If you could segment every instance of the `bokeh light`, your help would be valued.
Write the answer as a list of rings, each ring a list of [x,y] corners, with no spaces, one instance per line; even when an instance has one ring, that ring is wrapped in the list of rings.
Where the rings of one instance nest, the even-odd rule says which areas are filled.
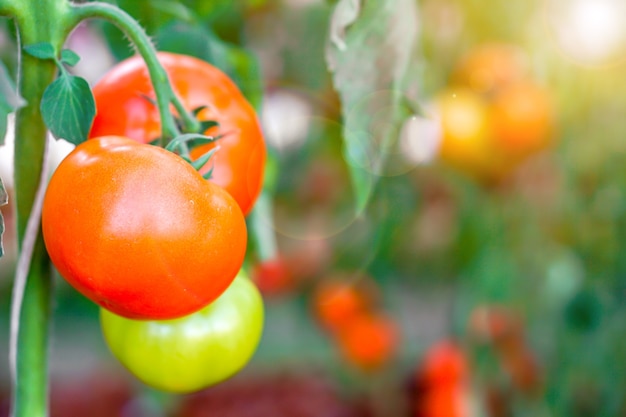
[[[626,58],[626,4],[620,0],[550,0],[546,5],[546,12],[549,29],[553,34],[559,48],[568,56],[575,61],[585,65],[601,66],[613,64]]]

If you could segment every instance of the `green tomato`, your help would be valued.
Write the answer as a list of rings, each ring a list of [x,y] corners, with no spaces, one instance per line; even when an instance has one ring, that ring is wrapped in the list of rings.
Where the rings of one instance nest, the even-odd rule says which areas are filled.
[[[255,351],[262,335],[264,311],[262,297],[252,281],[240,273],[229,287],[217,300],[195,313],[178,319],[158,321],[151,320],[147,321],[127,319],[102,308],[100,316],[104,337],[111,351],[129,371],[146,384],[164,391],[180,393],[194,392],[229,378],[245,366]]]

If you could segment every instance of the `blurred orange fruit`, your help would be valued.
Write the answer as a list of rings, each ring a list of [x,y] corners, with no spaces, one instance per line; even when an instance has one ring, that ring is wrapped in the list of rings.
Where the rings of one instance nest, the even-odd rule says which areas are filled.
[[[262,294],[270,296],[282,294],[291,291],[295,285],[295,281],[293,275],[289,269],[285,260],[281,257],[265,260],[258,263],[253,267],[251,275],[252,279],[255,283]]]
[[[418,377],[429,387],[452,387],[465,383],[469,376],[469,367],[468,360],[465,353],[459,345],[452,341],[448,340],[443,340],[429,347],[423,358],[422,365],[418,370]]]
[[[475,177],[481,178],[492,177],[501,171],[501,158],[493,147],[488,105],[481,96],[467,88],[448,88],[438,95],[435,100],[435,110],[440,121],[443,136],[440,151],[440,156],[443,161]]]
[[[329,279],[320,283],[314,292],[312,301],[314,313],[320,324],[329,330],[335,331],[343,327],[350,321],[356,317],[367,312],[371,309],[373,300],[371,294],[364,290],[362,282],[356,282],[338,279]]]
[[[546,148],[551,144],[554,125],[554,113],[549,92],[535,83],[528,81],[523,81],[508,86],[499,91],[494,97],[491,112],[492,125],[493,133],[499,147],[506,153],[507,157],[517,161]]]
[[[465,387],[444,387],[432,390],[426,393],[419,403],[417,409],[416,417],[466,417],[470,415],[470,406]]]
[[[399,341],[399,330],[394,320],[381,314],[362,314],[354,318],[341,329],[337,335],[338,346],[345,359],[352,364],[363,370],[370,371],[378,369],[387,364],[395,356]]]
[[[527,70],[524,52],[516,45],[495,42],[480,45],[470,50],[459,62],[453,76],[454,82],[468,87],[479,94],[490,94],[512,83],[525,78]]]

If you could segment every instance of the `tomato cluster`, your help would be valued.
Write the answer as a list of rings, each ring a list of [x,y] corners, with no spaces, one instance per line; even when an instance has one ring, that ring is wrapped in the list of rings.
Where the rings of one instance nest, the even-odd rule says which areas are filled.
[[[46,248],[56,269],[76,289],[101,307],[101,323],[106,342],[114,355],[142,381],[159,389],[176,392],[195,391],[230,377],[248,362],[260,340],[263,326],[263,303],[257,288],[243,273],[242,267],[247,245],[246,213],[250,211],[260,191],[265,160],[265,147],[255,112],[229,78],[210,64],[190,57],[160,53],[159,58],[169,75],[174,89],[190,112],[199,107],[198,119],[218,122],[207,134],[220,136],[210,181],[179,155],[149,143],[161,134],[159,114],[153,103],[154,94],[142,59],[135,57],[116,65],[94,88],[98,115],[91,131],[91,139],[77,146],[61,163],[52,175],[43,203],[42,226]],[[195,150],[196,158],[216,145],[212,143]]]
[[[441,123],[443,135],[440,152],[442,160],[475,178],[488,181],[497,181],[530,156],[551,146],[554,138],[555,122],[554,108],[549,91],[534,80],[524,65],[524,54],[512,45],[502,44],[486,44],[471,50],[458,64],[452,78],[452,83],[436,96],[434,106]]]
[[[380,369],[386,365],[394,358],[399,342],[399,329],[394,320],[376,307],[375,287],[368,277],[355,274],[346,276],[338,275],[327,279],[316,286],[312,299],[313,313],[322,327],[331,335],[344,359],[356,367],[365,371],[372,371]]]
[[[200,171],[204,174],[211,169],[211,181],[226,189],[239,204],[245,216],[250,212],[261,190],[266,157],[266,149],[261,128],[255,111],[231,79],[220,70],[208,63],[192,57],[159,51],[158,58],[168,75],[173,88],[184,105],[190,111],[202,109],[198,114],[198,119],[215,121],[219,124],[207,130],[204,134],[222,137],[214,143],[192,149],[191,156],[196,159],[217,145],[219,149],[209,164]],[[158,109],[154,103],[156,99],[147,68],[141,57],[136,56],[122,62],[109,71],[93,88],[97,111],[91,131],[91,137],[111,135],[121,135],[147,144],[161,136],[161,126]]]

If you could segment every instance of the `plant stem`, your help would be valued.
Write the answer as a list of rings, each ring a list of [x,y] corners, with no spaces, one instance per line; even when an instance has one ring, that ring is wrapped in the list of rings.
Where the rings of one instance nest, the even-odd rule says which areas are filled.
[[[250,232],[250,237],[256,246],[259,258],[262,261],[277,258],[278,252],[275,231],[271,224],[272,212],[272,196],[267,190],[263,190],[260,195],[252,211],[247,219],[247,224]]]
[[[47,416],[47,360],[49,319],[52,299],[50,262],[42,238],[40,224],[40,209],[46,174],[44,162],[47,130],[40,113],[39,106],[44,90],[55,78],[57,70],[54,62],[40,60],[21,52],[18,86],[19,93],[27,104],[17,111],[15,135],[15,196],[17,211],[17,230],[19,257],[13,292],[11,326],[11,367],[14,386],[12,408],[12,416],[17,417]],[[43,1],[4,2],[13,14],[19,32],[20,46],[49,41],[59,51],[70,29],[66,24],[68,5],[65,0]]]
[[[179,133],[174,117],[169,108],[170,103],[174,105],[179,114],[186,132],[198,133],[200,129],[200,124],[193,115],[186,111],[171,87],[167,74],[157,58],[155,49],[149,38],[139,23],[123,10],[109,4],[97,2],[91,2],[72,6],[73,16],[76,24],[84,19],[93,18],[100,18],[115,24],[131,40],[146,63],[153,86],[156,94],[157,104],[161,118],[162,136],[165,140],[175,138]]]

